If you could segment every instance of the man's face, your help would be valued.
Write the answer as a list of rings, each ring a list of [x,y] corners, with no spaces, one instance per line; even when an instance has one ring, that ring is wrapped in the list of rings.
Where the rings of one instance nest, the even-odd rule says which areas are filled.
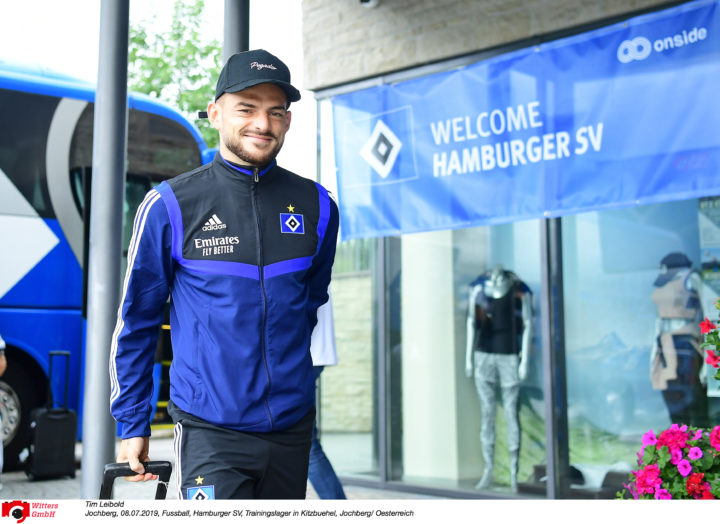
[[[237,163],[255,166],[264,166],[273,160],[282,147],[285,134],[290,127],[291,114],[286,108],[286,96],[282,88],[266,82],[235,93],[225,93],[214,103],[208,105],[208,113],[211,123],[220,133],[220,151],[224,158]]]

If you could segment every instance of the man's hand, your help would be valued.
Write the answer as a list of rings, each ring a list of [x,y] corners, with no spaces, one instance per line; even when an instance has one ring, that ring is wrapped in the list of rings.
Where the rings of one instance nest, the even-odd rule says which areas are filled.
[[[159,477],[150,473],[146,473],[142,462],[149,462],[148,454],[149,450],[149,437],[133,437],[131,438],[122,440],[116,461],[119,462],[128,462],[131,469],[139,474],[133,477],[123,477],[128,481],[135,482],[142,481],[155,480]]]

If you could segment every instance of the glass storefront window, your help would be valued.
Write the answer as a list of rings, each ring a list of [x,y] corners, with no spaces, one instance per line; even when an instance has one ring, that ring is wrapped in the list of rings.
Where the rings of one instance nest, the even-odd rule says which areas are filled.
[[[406,235],[386,255],[389,259],[388,291],[395,300],[388,300],[389,331],[399,321],[398,341],[390,348],[390,413],[391,479],[434,488],[478,490],[507,494],[513,489],[532,491],[535,468],[545,463],[545,432],[539,323],[540,255],[538,221],[506,225]],[[510,336],[518,341],[502,340],[510,346],[470,352],[474,357],[469,376],[466,370],[470,285],[481,276],[487,276],[500,267],[512,272],[523,282],[531,309],[529,319],[535,327],[528,332],[527,376],[518,382],[518,351],[521,346],[522,322],[514,324],[519,329]],[[500,350],[510,354],[494,354],[478,369],[478,359]],[[513,314],[520,315],[519,302],[511,300]],[[502,328],[495,322],[493,338]],[[491,470],[493,475],[483,482],[484,473]],[[483,416],[495,424],[483,425]],[[486,299],[484,306],[500,298]],[[488,406],[483,413],[483,401]]]
[[[698,376],[703,360],[697,346],[700,341],[698,323],[703,315],[713,314],[708,308],[716,296],[703,277],[703,259],[698,200],[687,200],[625,209],[586,213],[563,218],[563,252],[566,368],[568,395],[569,449],[574,488],[600,497],[613,498],[635,464],[642,436],[647,430],[662,431],[672,423],[707,425],[713,407]]]

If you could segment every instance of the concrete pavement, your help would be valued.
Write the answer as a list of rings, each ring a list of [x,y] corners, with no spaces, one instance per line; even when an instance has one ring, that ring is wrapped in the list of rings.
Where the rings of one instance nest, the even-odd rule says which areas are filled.
[[[76,478],[65,478],[54,480],[46,480],[30,481],[23,471],[2,473],[2,490],[0,490],[0,500],[48,500],[81,499],[81,470],[77,469]],[[353,486],[343,486],[348,499],[419,499],[436,498],[423,495]],[[131,483],[120,479],[115,482],[114,499],[153,499],[157,483],[153,481],[145,483]],[[173,437],[152,437],[150,448],[150,456],[152,460],[168,460],[174,463],[173,452]],[[174,475],[171,475],[168,491],[168,499],[175,498],[176,486]],[[308,484],[307,499],[318,499],[309,482]],[[82,453],[82,444],[76,444],[76,456],[79,462]],[[99,495],[100,486],[96,487]]]

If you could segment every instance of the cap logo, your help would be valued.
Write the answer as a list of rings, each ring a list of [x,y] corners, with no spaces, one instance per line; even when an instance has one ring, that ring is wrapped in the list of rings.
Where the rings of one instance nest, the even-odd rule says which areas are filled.
[[[271,64],[262,64],[258,62],[252,62],[250,65],[251,69],[255,69],[260,70],[267,68],[268,69],[276,70],[275,66]]]

